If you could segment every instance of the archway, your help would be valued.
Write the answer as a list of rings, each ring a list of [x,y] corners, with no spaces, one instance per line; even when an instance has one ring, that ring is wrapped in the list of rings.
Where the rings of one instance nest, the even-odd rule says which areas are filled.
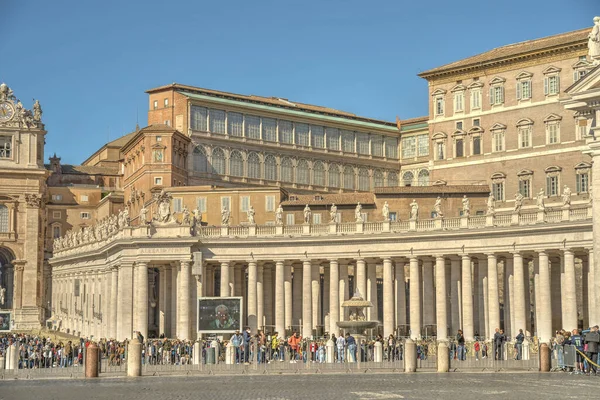
[[[14,277],[14,268],[12,263],[15,257],[12,251],[8,248],[4,247],[0,247],[0,286],[5,289],[4,303],[0,303],[0,309],[13,309],[13,299]]]

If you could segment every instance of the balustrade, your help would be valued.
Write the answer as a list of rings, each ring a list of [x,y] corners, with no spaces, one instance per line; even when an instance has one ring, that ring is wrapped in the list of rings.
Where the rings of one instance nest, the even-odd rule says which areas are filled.
[[[449,218],[443,220],[443,228],[446,229],[458,229],[460,228],[460,224],[461,218]]]

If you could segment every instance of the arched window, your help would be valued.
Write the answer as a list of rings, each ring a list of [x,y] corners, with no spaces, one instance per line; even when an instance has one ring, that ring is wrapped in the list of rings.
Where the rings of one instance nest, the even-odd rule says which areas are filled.
[[[379,170],[375,170],[373,175],[374,181],[374,186],[375,188],[384,186],[384,178],[383,173]]]
[[[231,176],[236,176],[240,177],[244,176],[243,171],[243,158],[240,152],[236,150],[235,150],[230,153],[230,170],[229,172]]]
[[[276,181],[277,179],[277,165],[275,157],[272,155],[267,155],[266,154],[264,163],[265,171],[265,179],[270,180]]]
[[[408,171],[404,173],[402,179],[404,187],[405,186],[412,186],[413,181],[414,179],[414,175],[412,172]]]
[[[396,172],[392,171],[389,171],[387,177],[388,186],[393,187],[395,187],[399,185],[398,175]]]
[[[296,179],[296,183],[302,184],[306,184],[306,185],[310,184],[308,163],[306,160],[302,159],[300,160],[299,160],[297,164]]]
[[[313,184],[317,186],[325,186],[325,169],[323,164],[321,161],[317,161],[313,163]]]
[[[355,178],[354,171],[353,167],[349,166],[345,166],[343,172],[343,188],[345,189],[349,189],[354,190],[355,186]]]
[[[287,157],[284,157],[281,162],[281,180],[285,182],[293,182],[293,168],[291,159]]]
[[[208,172],[208,160],[205,148],[199,145],[194,148],[193,153],[193,170],[196,171],[205,173]]]
[[[418,176],[418,185],[421,186],[428,186],[429,184],[429,171],[427,170],[420,170]]]
[[[363,191],[369,191],[370,189],[370,179],[368,170],[364,168],[360,168],[358,174],[358,190]]]
[[[9,211],[7,207],[7,206],[0,204],[0,232],[8,232],[9,230]]]
[[[248,177],[251,178],[259,178],[261,177],[260,168],[260,161],[259,157],[257,153],[252,152],[248,154]]]
[[[328,181],[329,179],[328,185],[329,187],[338,188],[340,187],[340,173],[339,166],[336,164],[331,164],[329,165],[328,176]]]
[[[212,162],[212,169],[213,173],[217,174],[224,175],[226,170],[225,165],[225,156],[224,151],[220,148],[213,149],[211,160]]]

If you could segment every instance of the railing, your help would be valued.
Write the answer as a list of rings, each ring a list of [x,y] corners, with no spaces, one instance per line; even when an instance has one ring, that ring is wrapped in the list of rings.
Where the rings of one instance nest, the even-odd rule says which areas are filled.
[[[446,229],[458,229],[460,228],[461,218],[449,218],[443,220],[443,228]]]
[[[298,235],[302,234],[302,225],[287,225],[289,226],[284,226],[283,230],[284,236],[285,234],[290,235]]]
[[[338,232],[343,233],[351,233],[356,232],[356,223],[343,223],[338,225]]]
[[[329,233],[329,225],[322,224],[318,224],[316,225],[312,225],[311,228],[311,233],[318,234],[325,234]]]
[[[417,230],[431,230],[435,229],[435,220],[419,220],[421,221],[417,221],[416,226]]]
[[[229,227],[229,232],[230,236],[248,236],[248,227],[246,226],[232,226],[234,227]]]
[[[400,232],[409,231],[410,227],[408,221],[395,221],[390,223],[390,228],[392,232]]]
[[[259,227],[258,225],[256,231],[257,235],[266,236],[272,236],[276,234],[276,227],[272,225],[260,225]]]
[[[217,237],[221,236],[221,228],[219,227],[203,227],[201,230],[201,236],[210,237]]]
[[[522,224],[535,224],[537,221],[537,213],[529,213],[525,214],[521,214],[519,219],[519,223]]]
[[[571,209],[570,212],[570,219],[573,220],[584,220],[588,218],[588,209],[586,208],[580,208],[578,209]]]
[[[368,223],[364,223],[364,231],[365,233],[369,233],[382,232],[383,230],[383,222],[366,222]]]
[[[497,215],[495,218],[495,225],[498,226],[510,226],[511,224],[512,218],[512,214],[506,214],[504,215]]]
[[[481,228],[485,227],[486,223],[486,216],[472,216],[474,217],[469,217],[468,222],[468,228]]]
[[[549,222],[558,222],[562,220],[562,210],[550,210],[552,211],[547,211],[546,216],[546,221]]]

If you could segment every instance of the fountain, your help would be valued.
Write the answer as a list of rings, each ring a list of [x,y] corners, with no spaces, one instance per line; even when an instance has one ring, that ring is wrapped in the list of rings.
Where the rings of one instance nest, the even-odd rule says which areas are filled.
[[[371,302],[364,299],[359,292],[355,292],[352,298],[342,303],[342,307],[349,310],[348,314],[350,319],[347,321],[341,321],[337,322],[337,325],[356,338],[364,338],[366,328],[367,329],[372,329],[378,325],[379,321],[369,321],[366,319],[365,310],[368,306],[369,308],[373,307]]]

